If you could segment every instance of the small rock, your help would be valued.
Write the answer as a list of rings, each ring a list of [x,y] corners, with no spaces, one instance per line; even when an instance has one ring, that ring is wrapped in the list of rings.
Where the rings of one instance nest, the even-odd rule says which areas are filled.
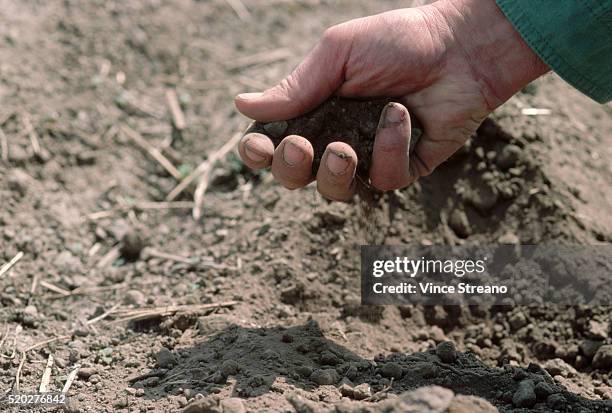
[[[450,390],[439,386],[422,387],[413,391],[403,393],[397,397],[377,404],[376,412],[392,412],[436,413],[447,413],[450,405],[454,397],[454,393]]]
[[[264,130],[271,136],[277,138],[281,137],[285,132],[287,130],[288,124],[286,121],[276,121],[278,122],[273,122],[267,123],[263,126]]]
[[[609,326],[608,322],[604,322],[595,320],[589,320],[587,331],[589,337],[595,340],[605,340],[608,336],[608,332]]]
[[[80,152],[76,154],[76,160],[78,165],[82,166],[91,165],[95,164],[97,155],[95,151],[91,150],[86,150]]]
[[[543,382],[540,382],[535,386],[534,391],[538,399],[545,400],[552,394],[555,392],[553,388],[547,383],[542,381]]]
[[[354,391],[352,387],[348,384],[346,383],[344,383],[338,388],[342,396],[347,397],[353,398],[354,396]]]
[[[213,314],[211,315],[199,317],[197,323],[196,323],[199,334],[204,335],[209,335],[217,333],[227,329],[234,324],[234,320],[231,316],[223,314]]]
[[[590,340],[586,340],[581,343],[579,347],[583,355],[589,359],[592,359],[595,355],[596,353],[603,344],[603,342],[601,341]]]
[[[118,409],[122,409],[127,407],[128,406],[128,402],[127,397],[121,397],[113,403],[113,406]]]
[[[222,413],[220,408],[217,407],[217,403],[213,400],[209,398],[205,399],[197,399],[188,405],[183,409],[182,413]]]
[[[302,377],[311,377],[309,376],[313,373],[313,369],[311,367],[305,366],[300,366],[296,368],[296,372]]]
[[[97,373],[96,369],[92,367],[88,367],[90,368],[80,368],[77,373],[78,377],[86,380],[90,378],[93,375]]]
[[[475,396],[457,395],[453,399],[447,411],[449,413],[498,413],[497,409],[487,401],[481,398]]]
[[[560,375],[564,377],[573,377],[577,375],[577,371],[570,365],[561,359],[560,358],[557,358],[546,361],[542,367],[552,376]]]
[[[222,374],[227,377],[228,376],[237,374],[240,368],[239,364],[234,360],[227,360],[223,362],[223,363],[220,370],[221,374]]]
[[[310,376],[310,380],[311,380],[319,385],[330,385],[334,384],[340,380],[339,374],[337,373],[335,369],[318,369],[313,371],[313,372]]]
[[[159,367],[164,368],[170,368],[175,365],[177,361],[175,355],[167,348],[163,347],[156,356],[157,363]]]
[[[371,397],[372,395],[371,389],[368,383],[363,383],[353,388],[353,398],[357,400],[362,400]]]
[[[247,411],[241,399],[232,397],[227,399],[221,400],[220,405],[222,413],[246,413]]]
[[[496,163],[501,169],[505,170],[516,165],[521,160],[522,156],[522,149],[516,145],[510,144],[505,146],[497,156]]]
[[[9,190],[10,190],[18,194],[19,197],[22,197],[26,195],[30,183],[33,179],[26,172],[18,168],[14,168],[9,174],[7,181]]]
[[[295,409],[296,413],[322,413],[323,409],[313,402],[304,398],[296,393],[290,393],[285,396],[287,400],[292,406]]]
[[[497,192],[492,188],[487,185],[484,184],[473,187],[467,198],[467,199],[480,213],[486,214],[497,204],[499,196]]]
[[[210,379],[213,383],[218,384],[225,384],[227,381],[227,376],[222,373],[221,371],[217,371],[217,372],[213,374],[212,378]]]
[[[33,305],[27,305],[23,311],[23,314],[29,316],[33,318],[37,318],[38,316],[38,312],[37,308]]]
[[[560,409],[566,406],[566,401],[563,395],[558,393],[554,394],[552,394],[548,397],[546,402],[548,406],[554,409]]]
[[[283,334],[282,338],[281,336],[281,341],[284,343],[292,343],[294,340],[293,336],[289,334]]]
[[[462,238],[466,238],[471,235],[472,231],[468,218],[465,212],[459,209],[454,209],[450,215],[448,223],[450,227],[455,233],[458,237]]]
[[[511,316],[509,320],[510,325],[513,331],[516,331],[523,327],[527,325],[528,322],[523,312],[519,311]]]
[[[392,362],[387,362],[382,366],[381,371],[382,376],[386,378],[392,378],[396,380],[397,380],[401,379],[402,375],[402,368],[398,363]]]
[[[612,387],[608,386],[599,386],[594,389],[595,394],[599,395],[602,399],[607,400],[612,400]]]
[[[333,353],[329,351],[324,351],[321,355],[320,360],[321,364],[334,366],[340,363],[340,359]]]
[[[131,260],[135,260],[139,258],[142,251],[146,245],[146,243],[144,239],[139,232],[133,229],[129,229],[122,237],[120,251],[122,256],[127,259]]]
[[[141,306],[143,306],[146,302],[146,298],[142,292],[138,290],[130,290],[126,292],[124,299],[124,303],[128,305]]]
[[[445,363],[454,363],[457,358],[457,354],[455,346],[453,342],[449,341],[443,341],[437,345],[436,350],[436,355]]]
[[[428,362],[420,362],[422,363],[417,363],[411,366],[411,371],[425,379],[429,379],[434,378],[438,376],[438,367],[434,363]]]
[[[607,370],[612,369],[612,345],[602,345],[597,351],[594,357],[592,363],[593,367],[598,369]]]
[[[81,260],[70,252],[66,250],[56,256],[53,262],[55,268],[62,273],[67,274],[71,274],[78,273],[82,272],[82,265]]]
[[[537,397],[535,393],[535,386],[533,380],[524,380],[519,383],[517,391],[513,394],[512,402],[515,407],[523,407],[530,408],[534,406],[537,401]]]
[[[504,245],[516,245],[520,244],[520,238],[513,232],[509,231],[501,235],[498,239],[498,243]]]

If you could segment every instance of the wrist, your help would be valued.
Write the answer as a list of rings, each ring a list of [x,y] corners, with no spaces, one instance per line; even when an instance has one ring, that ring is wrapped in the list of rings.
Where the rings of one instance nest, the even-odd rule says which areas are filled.
[[[452,43],[449,47],[449,53],[462,53],[473,74],[483,84],[483,95],[490,109],[498,107],[526,85],[550,70],[547,66],[527,44],[498,7],[493,0],[442,0],[433,4],[446,22],[452,35]]]

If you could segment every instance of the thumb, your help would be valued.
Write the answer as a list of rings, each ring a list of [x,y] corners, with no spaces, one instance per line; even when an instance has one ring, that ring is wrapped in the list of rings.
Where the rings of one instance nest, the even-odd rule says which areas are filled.
[[[291,119],[312,110],[336,91],[343,81],[345,64],[350,48],[350,41],[342,34],[343,29],[334,27],[327,30],[323,37],[315,47],[292,73],[275,86],[261,93],[246,93],[238,95],[235,99],[235,105],[240,112],[253,119],[265,122]]]

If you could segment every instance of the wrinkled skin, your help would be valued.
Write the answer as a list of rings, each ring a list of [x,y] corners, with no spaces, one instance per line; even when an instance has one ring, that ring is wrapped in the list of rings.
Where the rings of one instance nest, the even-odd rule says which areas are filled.
[[[492,0],[443,0],[427,6],[396,10],[350,21],[328,29],[315,47],[295,70],[277,85],[261,93],[247,93],[236,96],[235,105],[244,115],[262,122],[291,119],[309,111],[333,94],[349,97],[393,97],[395,101],[383,110],[373,149],[370,177],[372,185],[383,191],[401,188],[430,173],[463,145],[489,113],[528,83],[549,69],[525,44]],[[276,149],[269,138],[261,134],[250,134],[243,137],[238,148],[243,160],[251,168],[258,169],[270,167],[276,180],[289,189],[301,188],[316,179],[318,191],[326,198],[341,201],[350,200],[355,190],[354,179],[357,162],[355,151],[345,143],[333,142],[327,148],[315,178],[311,173],[313,148],[305,138],[295,135],[286,137]],[[411,124],[408,109],[422,122],[424,134],[409,154]]]

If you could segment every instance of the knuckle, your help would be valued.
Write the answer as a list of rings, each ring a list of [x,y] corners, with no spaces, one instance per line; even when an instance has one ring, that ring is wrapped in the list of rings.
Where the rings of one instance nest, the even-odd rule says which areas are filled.
[[[321,39],[321,44],[326,47],[330,47],[334,48],[339,46],[350,40],[350,36],[351,30],[349,26],[350,22],[346,22],[348,23],[344,23],[332,26],[325,30]]]

